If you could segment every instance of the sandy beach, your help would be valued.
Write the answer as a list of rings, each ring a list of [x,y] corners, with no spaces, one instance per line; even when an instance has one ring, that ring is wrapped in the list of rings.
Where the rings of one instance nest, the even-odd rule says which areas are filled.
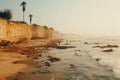
[[[58,40],[42,40],[36,39],[38,40],[32,40],[26,43],[27,42],[16,44],[13,45],[16,47],[17,47],[17,53],[16,51],[13,47],[8,49],[8,48],[1,49],[1,52],[2,50],[4,54],[1,53],[1,64],[0,68],[2,72],[0,73],[1,79],[2,80],[120,80],[116,78],[115,77],[112,71],[107,69],[103,66],[99,64],[97,60],[93,58],[89,55],[89,51],[86,46],[90,46],[84,42],[82,42],[79,40],[73,41],[67,40],[63,40],[60,45],[58,45],[54,44],[58,42]],[[78,44],[79,46],[79,47],[77,46]],[[62,47],[57,47],[60,46]],[[73,46],[75,47],[70,47]],[[19,49],[18,47],[19,45]]]
[[[5,52],[0,52],[0,80],[5,80],[6,77],[10,75],[14,74],[19,71],[28,67],[28,65],[26,64],[17,64],[17,65],[12,63],[15,61],[19,61],[23,60],[26,61],[27,60],[26,56],[21,55],[17,53]]]
[[[33,62],[33,60],[32,62],[33,58],[36,58],[36,56],[31,56],[34,54],[32,53],[38,54],[39,51],[40,55],[39,53],[40,56],[42,51],[44,52],[45,51],[45,47],[41,47],[44,46],[45,46],[52,40],[29,40],[31,41],[21,43],[19,44],[15,44],[8,46],[1,46],[0,53],[0,80],[6,80],[5,78],[9,76],[17,73],[27,68],[29,68],[37,62]],[[41,46],[40,47],[40,48],[37,47]]]

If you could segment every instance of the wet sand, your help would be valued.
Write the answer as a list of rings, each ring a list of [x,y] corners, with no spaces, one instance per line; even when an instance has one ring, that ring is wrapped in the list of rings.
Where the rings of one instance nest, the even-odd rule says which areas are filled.
[[[16,53],[4,52],[0,52],[0,80],[5,80],[5,76],[6,77],[10,75],[14,74],[19,71],[28,67],[28,65],[26,64],[17,64],[17,65],[12,63],[15,61],[24,60],[26,61],[26,57],[22,55],[20,55]]]
[[[33,61],[33,59],[36,59],[41,57],[42,53],[44,53],[45,49],[46,51],[46,47],[50,42],[51,44],[52,40],[42,39],[38,40],[38,39],[34,40],[31,40],[27,42],[25,42],[9,45],[11,46],[1,46],[0,49],[0,80],[6,80],[7,77],[13,75],[14,75],[21,72],[21,71],[28,70],[26,69],[33,67],[31,66],[36,66],[37,62]],[[56,39],[55,41],[57,41]]]
[[[8,56],[9,57],[19,55],[17,58],[17,59],[13,57],[12,58],[13,61],[7,60],[10,62],[6,63],[5,63],[4,59],[10,59],[6,56],[0,58],[2,60],[1,63],[3,67],[0,67],[1,70],[6,70],[2,72],[0,72],[1,76],[4,74],[3,78],[0,79],[1,80],[119,80],[115,78],[112,72],[113,71],[108,70],[104,67],[100,65],[97,61],[97,60],[92,59],[90,55],[88,53],[90,52],[86,49],[78,48],[72,45],[72,43],[75,41],[71,41],[69,44],[65,44],[61,42],[60,46],[55,43],[60,42],[57,40],[51,40],[53,41],[47,40],[42,40],[42,41],[38,39],[39,40],[31,40],[31,41],[14,45],[16,47],[20,47],[20,48],[17,52],[17,54],[15,52],[14,54],[14,49],[12,50],[13,52],[10,52],[14,55],[12,55],[11,56],[9,50],[2,50],[4,51],[8,51],[7,53],[3,54],[3,55],[7,54]],[[9,70],[6,69],[9,67]],[[20,55],[21,57],[19,58]],[[3,73],[5,72],[5,74]],[[8,71],[8,75],[7,73]],[[61,48],[62,47],[64,48]],[[3,61],[2,59],[3,58]],[[2,64],[3,63],[5,64]],[[6,64],[8,65],[5,65]],[[10,70],[11,69],[13,70]]]
[[[88,55],[89,51],[85,50],[85,47],[82,51],[81,48],[83,47],[79,48],[80,49],[74,47],[65,49],[57,49],[56,50],[55,45],[52,49],[49,45],[50,48],[48,48],[43,52],[42,56],[38,57],[36,54],[37,58],[33,58],[33,63],[37,63],[26,69],[21,70],[15,74],[11,75],[6,78],[6,80],[119,80],[115,78],[112,72],[113,71],[108,70],[104,67],[100,65],[97,61],[97,60],[92,59],[90,55],[89,54]],[[50,56],[52,56],[52,58],[56,58],[51,60]],[[71,46],[71,44],[67,44],[68,47],[69,46]],[[62,46],[66,46],[63,43]],[[38,43],[37,46],[40,46]],[[34,54],[33,56],[35,56]],[[33,42],[34,44],[34,41]]]

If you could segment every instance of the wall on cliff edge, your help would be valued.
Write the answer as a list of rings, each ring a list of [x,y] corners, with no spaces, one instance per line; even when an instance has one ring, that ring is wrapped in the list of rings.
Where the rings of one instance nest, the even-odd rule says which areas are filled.
[[[32,25],[31,29],[32,33],[32,38],[36,38],[45,39],[50,39],[54,36],[53,35],[54,30],[45,26],[36,25]]]
[[[30,26],[24,23],[9,21],[8,21],[5,19],[0,18],[0,40],[4,40],[12,42],[17,42],[21,40],[27,39],[31,39],[31,36],[32,38],[31,30]]]

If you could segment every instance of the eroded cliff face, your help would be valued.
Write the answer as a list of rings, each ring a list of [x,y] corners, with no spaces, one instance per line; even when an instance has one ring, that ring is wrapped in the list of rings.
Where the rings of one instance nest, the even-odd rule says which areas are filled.
[[[23,40],[28,40],[32,38],[48,39],[52,39],[56,36],[54,35],[58,35],[54,32],[54,29],[46,27],[46,26],[33,25],[31,26],[27,24],[19,22],[13,21],[9,21],[5,19],[1,18],[0,19],[0,42],[3,41],[17,42]]]
[[[1,18],[0,21],[0,41],[5,39],[6,41],[7,39],[7,31],[8,21],[4,19]]]
[[[30,26],[26,24],[18,22],[7,21],[7,20],[0,18],[0,41],[3,40],[10,41],[11,42],[15,42],[25,39],[31,39],[32,36]]]
[[[8,39],[10,39],[12,41],[18,41],[26,39],[31,39],[32,35],[30,26],[24,23],[14,22],[9,22],[9,27],[8,25],[9,31],[8,30],[9,35],[8,33]]]
[[[54,31],[51,29],[44,26],[32,26],[31,28],[32,34],[32,38],[37,38],[44,39],[48,39],[52,38],[52,35]]]
[[[53,38],[54,30],[50,28],[48,28],[48,38],[51,39]]]

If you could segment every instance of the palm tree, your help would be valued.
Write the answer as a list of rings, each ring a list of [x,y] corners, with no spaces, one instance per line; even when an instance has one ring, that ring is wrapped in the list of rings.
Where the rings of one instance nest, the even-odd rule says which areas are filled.
[[[32,19],[33,15],[31,14],[29,15],[30,19],[30,26],[32,22]]]
[[[25,19],[24,18],[25,7],[27,3],[24,1],[23,1],[20,6],[24,7],[23,8],[23,23]]]

